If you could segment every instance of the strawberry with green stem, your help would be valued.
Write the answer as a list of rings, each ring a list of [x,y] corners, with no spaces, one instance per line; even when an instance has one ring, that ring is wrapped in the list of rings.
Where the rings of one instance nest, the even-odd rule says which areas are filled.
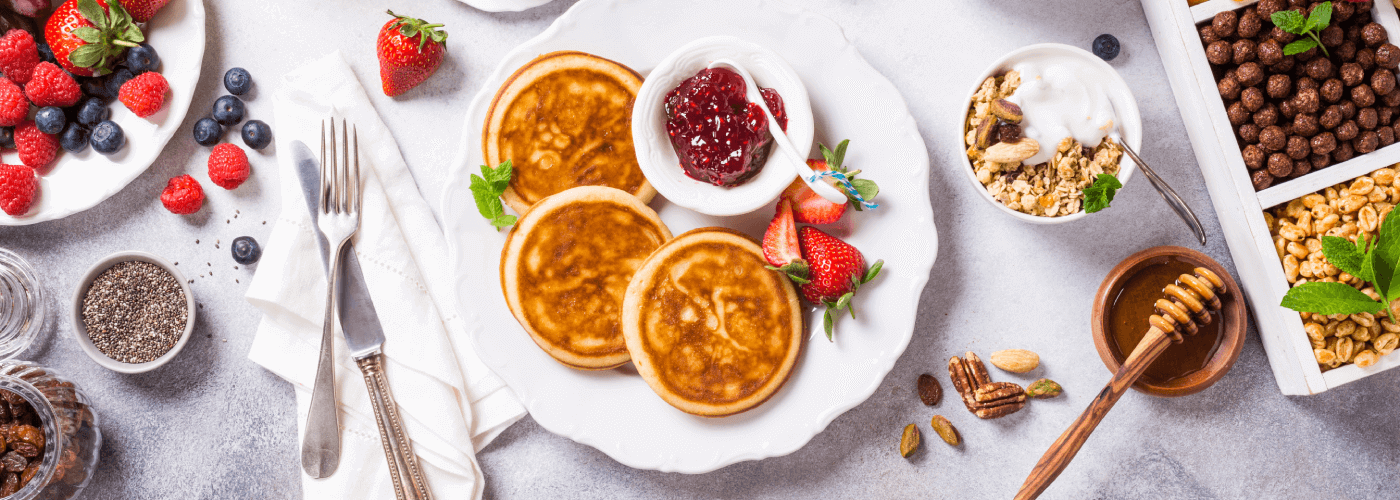
[[[839,204],[828,201],[811,189],[803,179],[797,178],[782,193],[781,198],[790,201],[796,222],[812,224],[828,224],[836,222],[845,212],[848,205],[859,211],[863,210],[863,205],[847,191],[848,202]],[[823,159],[807,159],[808,166],[815,172],[830,171],[840,172],[847,177],[858,194],[866,201],[872,200],[879,192],[878,185],[872,180],[855,178],[862,170],[849,170],[843,164],[849,140],[842,140],[834,150],[819,144]]]
[[[377,40],[376,51],[380,66],[381,80],[384,93],[391,97],[399,95],[422,83],[438,69],[445,54],[445,44],[448,34],[438,29],[442,24],[431,24],[419,19],[396,15],[391,11],[387,13],[395,18],[382,26]]]
[[[883,268],[883,260],[878,260],[867,269],[863,255],[853,246],[814,227],[804,226],[798,232],[798,240],[809,267],[806,284],[798,280],[801,296],[810,303],[825,305],[823,327],[828,339],[833,340],[834,312],[839,315],[844,309],[855,319],[855,311],[852,300],[861,286],[873,280]]]
[[[144,35],[130,15],[118,1],[94,0],[66,0],[50,17],[45,26],[44,36],[55,56],[64,69],[77,76],[91,76],[109,73],[126,48],[135,47],[145,40]]]

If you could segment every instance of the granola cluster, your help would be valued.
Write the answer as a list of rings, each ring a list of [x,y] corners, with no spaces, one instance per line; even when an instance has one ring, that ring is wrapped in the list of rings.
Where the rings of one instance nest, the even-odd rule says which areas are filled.
[[[1040,146],[1028,138],[1021,137],[1019,125],[1003,123],[996,126],[996,133],[982,143],[992,143],[983,148],[979,145],[978,130],[985,122],[989,128],[997,119],[991,108],[993,102],[1010,96],[1020,84],[1020,74],[1014,70],[1003,75],[987,78],[974,96],[966,124],[967,154],[973,165],[976,176],[992,197],[1013,210],[1037,216],[1056,217],[1079,213],[1083,207],[1083,190],[1093,184],[1098,174],[1117,174],[1122,151],[1119,145],[1106,138],[1097,148],[1087,148],[1069,136],[1060,141],[1050,162],[1024,167],[1019,159],[1010,162],[996,161],[1003,158],[1022,158],[1032,156]],[[1031,154],[1018,154],[1018,149],[1028,149]]]
[[[1378,300],[1379,296],[1370,284],[1339,269],[1328,261],[1322,251],[1322,236],[1337,236],[1355,242],[1358,237],[1375,238],[1384,220],[1400,200],[1400,176],[1393,167],[1380,169],[1347,183],[1341,183],[1291,201],[1285,205],[1265,212],[1265,217],[1288,282],[1293,286],[1312,281],[1345,283]],[[1393,318],[1400,318],[1400,301],[1393,308],[1374,314],[1328,315],[1300,313],[1317,361],[1323,371],[1349,364],[1368,367],[1395,350],[1400,342],[1400,323]]]

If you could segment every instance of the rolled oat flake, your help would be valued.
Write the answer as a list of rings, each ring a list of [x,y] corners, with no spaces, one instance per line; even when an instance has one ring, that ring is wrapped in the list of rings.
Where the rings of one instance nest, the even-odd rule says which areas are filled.
[[[82,303],[82,319],[93,345],[106,356],[120,362],[134,364],[143,363],[155,360],[173,348],[183,333],[188,316],[187,304],[181,287],[173,275],[157,265],[139,261],[125,261],[114,265],[102,273],[90,284]]]

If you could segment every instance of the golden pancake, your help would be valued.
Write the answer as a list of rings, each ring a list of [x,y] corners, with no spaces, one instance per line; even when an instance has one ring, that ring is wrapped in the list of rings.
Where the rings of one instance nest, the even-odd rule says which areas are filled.
[[[768,269],[760,245],[741,233],[722,228],[700,228],[676,237],[653,253],[631,279],[623,305],[622,323],[627,345],[638,372],[660,397],[683,412],[710,417],[728,416],[746,411],[769,399],[786,381],[796,362],[804,334],[801,311],[794,287],[784,275]]]
[[[672,234],[652,210],[631,194],[609,187],[591,186],[570,189],[543,199],[515,224],[503,249],[500,268],[503,293],[510,310],[538,346],[561,363],[579,369],[605,369],[620,366],[630,359],[619,321],[624,295],[633,274],[654,250],[670,239]]]
[[[655,190],[646,180],[636,160],[631,131],[632,107],[643,78],[631,69],[613,61],[581,52],[561,51],[542,55],[519,69],[509,78],[494,97],[483,128],[483,154],[488,165],[495,166],[506,160],[512,160],[514,175],[502,197],[517,213],[524,214],[541,199],[573,187],[586,185],[607,186],[623,190],[647,202],[655,195]]]

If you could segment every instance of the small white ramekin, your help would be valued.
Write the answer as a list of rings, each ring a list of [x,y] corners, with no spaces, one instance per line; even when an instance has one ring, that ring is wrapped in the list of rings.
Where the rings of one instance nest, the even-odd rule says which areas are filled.
[[[151,371],[163,365],[175,357],[182,349],[190,337],[196,321],[196,306],[192,291],[186,280],[171,263],[156,255],[138,251],[125,251],[108,255],[92,265],[82,278],[73,297],[72,318],[74,326],[74,335],[81,349],[91,358],[101,366],[120,373],[133,374]],[[175,345],[167,352],[158,358],[148,362],[136,364],[121,362],[108,357],[95,347],[89,336],[82,318],[83,301],[92,282],[102,273],[116,264],[128,261],[137,261],[150,263],[159,266],[172,275],[180,286],[184,296],[188,313],[184,330]]]

